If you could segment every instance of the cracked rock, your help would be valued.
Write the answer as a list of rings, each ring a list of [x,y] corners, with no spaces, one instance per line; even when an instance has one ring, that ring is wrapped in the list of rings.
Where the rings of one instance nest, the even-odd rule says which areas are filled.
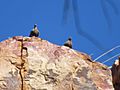
[[[45,40],[35,37],[28,37],[16,36],[14,37],[9,39],[1,42],[0,45],[0,90],[114,90],[112,83],[111,70],[109,70],[106,66],[102,64],[97,62],[93,62],[89,55],[85,54],[86,53],[79,52],[64,46],[59,46],[51,43]]]

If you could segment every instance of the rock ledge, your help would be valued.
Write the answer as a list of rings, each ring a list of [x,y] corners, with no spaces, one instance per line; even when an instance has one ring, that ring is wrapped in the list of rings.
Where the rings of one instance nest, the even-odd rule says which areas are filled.
[[[41,38],[34,37],[28,38],[30,37],[14,36],[16,37],[11,38],[0,43],[0,90],[114,90],[113,87],[112,82],[111,71],[104,65],[100,63],[96,62],[92,62],[92,60],[87,54],[79,52],[64,46],[59,46],[51,43],[45,40],[39,39]]]

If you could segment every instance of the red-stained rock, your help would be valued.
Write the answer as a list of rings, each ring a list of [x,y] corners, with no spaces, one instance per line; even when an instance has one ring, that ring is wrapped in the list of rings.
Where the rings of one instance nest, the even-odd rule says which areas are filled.
[[[112,85],[112,81],[111,72],[108,68],[108,67],[100,63],[96,62],[92,62],[92,60],[89,55],[74,50],[64,46],[59,46],[51,43],[45,40],[35,37],[27,37],[18,36],[11,38],[0,43],[0,90],[114,90]]]

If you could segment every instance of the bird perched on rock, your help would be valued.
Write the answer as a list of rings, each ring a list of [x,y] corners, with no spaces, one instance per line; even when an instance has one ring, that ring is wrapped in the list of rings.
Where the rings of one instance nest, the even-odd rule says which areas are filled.
[[[35,24],[33,29],[30,33],[29,37],[34,37],[32,36],[38,37],[39,35],[39,31],[37,27],[37,24]]]
[[[66,46],[70,48],[72,48],[72,38],[70,36],[68,39],[64,44],[64,46]]]

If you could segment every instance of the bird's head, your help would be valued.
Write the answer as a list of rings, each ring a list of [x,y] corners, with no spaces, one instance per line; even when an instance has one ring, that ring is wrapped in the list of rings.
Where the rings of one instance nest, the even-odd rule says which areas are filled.
[[[73,39],[70,37],[67,39],[71,41]]]
[[[34,24],[34,28],[38,27],[37,26],[37,24]]]

